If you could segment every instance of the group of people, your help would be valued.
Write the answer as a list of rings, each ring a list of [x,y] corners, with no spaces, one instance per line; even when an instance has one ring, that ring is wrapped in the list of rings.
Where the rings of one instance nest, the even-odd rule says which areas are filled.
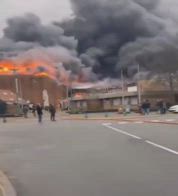
[[[157,103],[157,108],[159,113],[162,114],[166,114],[167,111],[170,106],[170,104],[162,100],[158,100]]]
[[[166,114],[168,109],[170,106],[171,105],[163,100],[158,100],[156,105],[157,109],[157,110],[159,113],[160,114]],[[151,102],[150,104],[149,100],[144,100],[141,106],[141,110],[142,114],[147,115],[149,115],[151,107]]]
[[[41,123],[42,121],[44,107],[40,104],[36,104],[38,105],[33,105],[32,108],[30,108],[35,118],[37,116],[38,118],[38,122]],[[49,111],[50,115],[50,119],[51,121],[55,121],[56,109],[54,105],[50,104],[48,108],[46,109]],[[27,116],[29,109],[28,105],[24,105],[23,108],[23,112],[24,118],[25,118],[29,117]]]
[[[36,107],[36,111],[38,118],[38,122],[41,123],[42,122],[43,112],[43,106],[40,104],[39,103]],[[48,109],[50,113],[50,119],[51,121],[55,121],[56,109],[54,105],[50,104],[50,105]]]

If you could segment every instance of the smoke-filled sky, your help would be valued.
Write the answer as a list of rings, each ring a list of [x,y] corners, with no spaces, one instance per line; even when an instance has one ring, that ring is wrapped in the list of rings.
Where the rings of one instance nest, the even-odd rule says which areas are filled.
[[[91,0],[73,0],[69,1],[49,0],[37,1],[33,0],[25,2],[24,0],[2,0],[1,5],[0,19],[2,31],[2,37],[0,40],[0,58],[11,58],[15,59],[32,58],[50,58],[58,64],[62,61],[64,69],[71,73],[73,77],[80,77],[80,79],[93,80],[110,77],[118,77],[121,67],[128,67],[128,75],[134,74],[136,65],[139,64],[144,71],[163,72],[172,72],[178,69],[178,2],[175,0]]]
[[[39,1],[33,0],[7,0],[1,0],[0,5],[0,31],[2,31],[2,30],[6,24],[7,19],[18,15],[22,15],[26,13],[33,13],[37,15],[41,18],[42,18],[44,23],[50,22],[57,19],[58,20],[62,20],[62,19],[71,17],[72,12],[71,5],[69,0],[63,0],[65,1],[59,0],[37,0]]]

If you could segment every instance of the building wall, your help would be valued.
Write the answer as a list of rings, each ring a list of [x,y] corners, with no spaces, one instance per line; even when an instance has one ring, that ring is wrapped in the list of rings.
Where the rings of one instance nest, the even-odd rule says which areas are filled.
[[[110,96],[107,100],[106,98],[100,99],[89,99],[81,100],[83,99],[77,100],[73,100],[72,103],[72,109],[76,111],[86,112],[93,112],[112,111],[117,111],[120,106],[121,108],[122,104],[122,96],[115,97],[115,95],[112,99]],[[162,100],[163,100],[171,105],[172,105],[176,104],[176,100],[175,97],[177,97],[177,102],[178,100],[178,94],[176,95],[170,93],[170,91],[154,91],[150,92],[143,92],[141,98],[142,102],[145,100],[149,100],[149,101],[151,104],[152,109],[154,109],[155,110],[157,106],[157,101],[161,99]],[[124,99],[124,105],[130,105],[132,109],[132,110],[137,111],[139,107],[138,104],[138,97],[137,95],[134,95],[130,96],[125,96]],[[86,102],[85,107],[83,107],[82,102]]]
[[[71,102],[71,109],[75,112],[95,112],[112,111],[118,111],[119,108],[122,104],[122,97],[115,98],[114,96],[114,98],[102,99],[96,99],[80,100],[76,100]],[[137,97],[135,96],[131,96],[129,97],[125,97],[125,105],[130,104],[135,107],[136,105],[137,107]]]
[[[39,77],[27,76],[18,76],[19,91],[18,96],[23,98],[23,99],[27,101],[28,99],[31,103],[35,103],[35,104],[39,103],[43,103],[43,97],[42,93],[45,88],[48,92],[49,98],[49,102],[53,104],[58,105],[59,104],[59,100],[65,98],[66,94],[66,89],[64,86],[60,86],[54,81],[48,78],[44,77],[38,78]],[[0,76],[0,89],[3,89],[10,90],[15,93],[16,93],[15,80],[16,79],[12,76]]]

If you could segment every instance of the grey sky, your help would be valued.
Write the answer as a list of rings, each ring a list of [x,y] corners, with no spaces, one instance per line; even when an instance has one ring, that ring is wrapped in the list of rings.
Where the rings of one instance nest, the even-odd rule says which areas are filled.
[[[0,0],[0,36],[2,33],[2,29],[4,28],[7,18],[12,17],[18,15],[22,15],[22,14],[30,12],[35,14],[39,16],[42,20],[42,22],[48,22],[54,20],[59,20],[70,17],[72,13],[69,0]]]

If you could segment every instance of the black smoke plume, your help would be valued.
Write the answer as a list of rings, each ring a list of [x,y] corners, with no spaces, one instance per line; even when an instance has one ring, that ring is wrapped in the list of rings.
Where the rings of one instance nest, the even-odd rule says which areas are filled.
[[[65,70],[74,78],[78,77],[83,81],[92,81],[104,78],[118,78],[122,67],[126,70],[126,75],[132,76],[139,63],[142,71],[161,72],[174,72],[178,67],[178,21],[177,13],[175,8],[177,4],[175,0],[170,0],[169,4],[171,11],[167,11],[166,0],[75,0],[71,0],[72,7],[75,18],[61,22],[56,21],[48,25],[44,25],[38,17],[32,14],[27,14],[24,16],[11,18],[7,22],[7,26],[4,30],[4,34],[0,41],[0,59],[12,58],[18,59],[31,57],[32,58],[40,57],[56,63],[60,69]]]
[[[0,41],[0,59],[11,59],[17,62],[21,61],[22,63],[27,61],[40,60],[48,63],[55,66],[59,72],[59,76],[61,71],[62,73],[66,72],[66,75],[72,75],[72,78],[77,79],[79,73],[82,72],[84,65],[82,65],[81,61],[78,57],[77,50],[78,41],[72,36],[68,36],[64,35],[64,30],[60,27],[53,24],[43,25],[39,17],[35,15],[31,14],[27,14],[25,15],[12,18],[7,21],[7,26],[4,30],[4,34]]]
[[[88,1],[84,0],[71,0],[76,18],[72,20],[64,22],[62,25],[65,30],[66,35],[73,35],[79,41],[78,50],[82,62],[87,66],[92,67],[92,71],[103,77],[118,77],[121,67],[128,67],[129,70],[131,66],[139,64],[143,70],[147,70],[155,72],[160,71],[164,71],[164,72],[176,70],[178,65],[178,43],[177,28],[175,31],[175,24],[177,27],[178,21],[174,15],[166,12],[166,8],[164,4],[164,0],[109,0],[111,1],[103,0],[92,0]],[[172,5],[174,5],[176,1],[172,1]]]

